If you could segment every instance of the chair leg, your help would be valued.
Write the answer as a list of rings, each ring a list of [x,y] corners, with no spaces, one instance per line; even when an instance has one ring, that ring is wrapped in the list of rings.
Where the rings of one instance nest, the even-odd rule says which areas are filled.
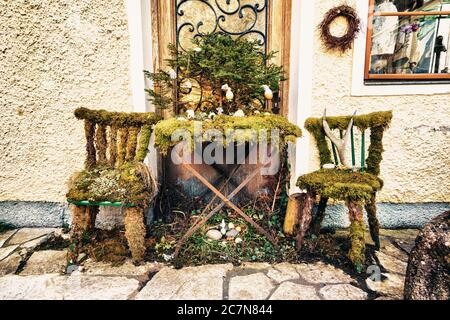
[[[357,272],[362,272],[365,259],[365,228],[363,216],[363,209],[362,205],[358,203],[348,199],[347,204],[349,212],[349,217],[351,224],[350,228],[351,248],[348,254],[349,259],[350,259],[356,268]]]
[[[93,230],[95,227],[95,223],[96,217],[99,211],[99,207],[77,206],[73,205],[71,208],[72,217],[71,240],[71,245],[69,249],[69,256],[73,263],[77,263],[79,253],[81,248],[83,244],[83,238],[86,233]]]
[[[380,243],[379,232],[380,226],[379,221],[377,217],[376,196],[376,194],[374,194],[368,203],[367,202],[365,208],[367,213],[371,237],[375,244],[376,250],[380,250]]]
[[[95,226],[95,219],[98,211],[98,207],[77,206],[73,205],[71,206],[72,220],[72,232],[77,233],[83,233],[92,230]]]
[[[310,226],[312,218],[312,210],[314,203],[314,194],[311,190],[306,193],[301,195],[299,200],[301,205],[300,204],[300,209],[298,213],[299,215],[297,220],[298,224],[296,240],[296,244],[297,250],[301,250],[303,239]]]
[[[125,234],[132,256],[134,262],[138,263],[143,261],[146,249],[145,244],[146,229],[144,221],[144,210],[140,208],[127,208],[125,216]]]
[[[321,197],[320,200],[317,211],[316,215],[314,217],[312,226],[311,231],[312,229],[312,234],[317,236],[320,233],[321,225],[325,216],[325,214],[329,198],[323,197]]]

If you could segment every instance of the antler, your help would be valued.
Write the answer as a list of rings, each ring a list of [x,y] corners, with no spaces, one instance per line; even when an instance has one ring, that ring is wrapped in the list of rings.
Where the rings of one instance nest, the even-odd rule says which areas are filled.
[[[351,167],[352,165],[348,160],[346,156],[346,148],[349,141],[351,130],[353,126],[354,122],[354,117],[358,111],[355,111],[351,120],[348,126],[344,136],[342,139],[336,137],[331,130],[327,121],[326,120],[326,110],[325,108],[323,119],[323,127],[326,135],[332,142],[336,146],[338,155],[339,156],[339,160],[341,164],[347,167]]]

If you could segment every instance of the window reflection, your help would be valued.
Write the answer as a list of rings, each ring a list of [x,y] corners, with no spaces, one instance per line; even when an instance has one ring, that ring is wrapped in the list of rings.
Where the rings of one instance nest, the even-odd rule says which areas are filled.
[[[373,21],[372,42],[369,74],[443,74],[449,73],[450,59],[450,53],[448,49],[450,42],[450,16],[444,16],[379,16],[375,15]],[[398,1],[376,1],[375,13],[380,12],[421,11],[450,11],[450,1],[408,1],[404,0]]]

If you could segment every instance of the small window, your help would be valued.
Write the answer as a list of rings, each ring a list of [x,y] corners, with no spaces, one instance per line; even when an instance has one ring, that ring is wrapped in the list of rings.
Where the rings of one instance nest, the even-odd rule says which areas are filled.
[[[398,80],[402,81],[417,80],[446,80],[450,80],[450,52],[449,48],[450,42],[450,0],[370,0],[366,54],[365,80]]]

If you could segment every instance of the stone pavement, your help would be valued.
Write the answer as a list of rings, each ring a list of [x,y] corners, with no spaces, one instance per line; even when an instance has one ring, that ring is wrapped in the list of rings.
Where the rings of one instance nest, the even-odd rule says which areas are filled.
[[[87,259],[79,269],[70,275],[64,274],[67,262],[65,250],[36,250],[41,245],[53,237],[68,237],[58,229],[19,229],[0,234],[0,300],[13,299],[89,300],[102,299],[126,300],[130,299],[145,300],[164,299],[183,300],[239,300],[243,299],[272,300],[336,300],[401,299],[408,255],[418,231],[412,230],[394,231],[382,230],[382,250],[376,254],[372,269],[373,275],[364,281],[353,278],[342,270],[330,265],[320,262],[308,264],[295,264],[283,263],[275,265],[260,263],[250,263],[236,267],[230,264],[189,267],[178,270],[156,263],[147,263],[137,267],[129,262],[117,267]]]

